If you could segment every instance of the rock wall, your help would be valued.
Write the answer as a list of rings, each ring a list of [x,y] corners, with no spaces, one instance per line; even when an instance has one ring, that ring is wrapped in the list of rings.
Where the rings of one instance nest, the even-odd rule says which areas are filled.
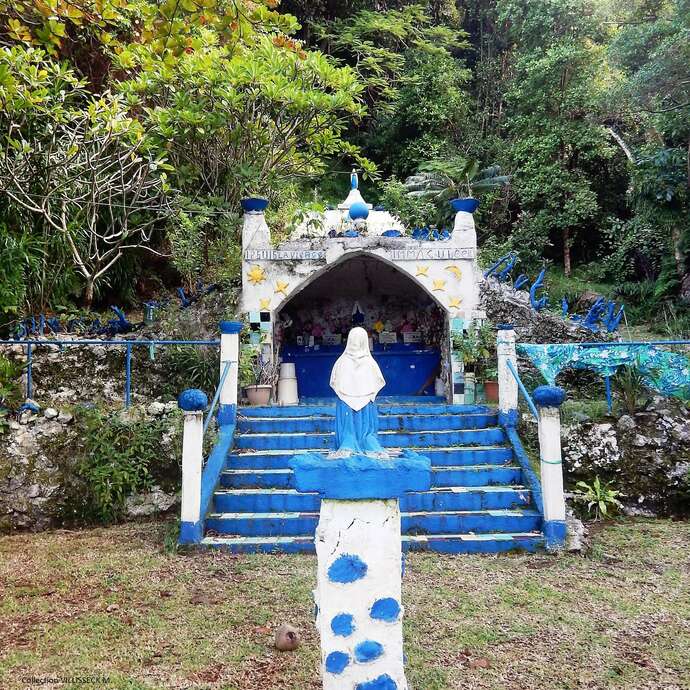
[[[84,449],[80,431],[75,421],[79,409],[50,407],[38,413],[24,411],[17,420],[10,421],[8,430],[0,436],[0,532],[22,529],[37,531],[63,524],[66,517],[65,508],[70,498],[70,488],[78,477],[79,452]],[[119,414],[124,421],[161,419],[169,422],[170,429],[161,440],[161,465],[175,463],[173,438],[180,426],[178,416],[170,414],[177,409],[176,403],[153,402],[148,405],[134,407]],[[125,515],[134,518],[166,511],[176,503],[176,491],[165,491],[155,485],[149,493],[129,497]]]
[[[622,492],[621,499],[630,513],[647,512],[665,515],[690,514],[690,414],[683,406],[661,398],[655,398],[644,410],[632,415],[623,415],[617,420],[601,422],[585,422],[563,428],[562,436],[564,469],[570,484],[574,485],[577,480],[584,480],[590,483],[597,474],[603,480],[612,482],[612,487]]]
[[[571,321],[564,320],[560,315],[547,311],[536,312],[531,306],[528,292],[524,290],[515,291],[512,287],[493,279],[483,280],[480,289],[480,303],[488,318],[494,324],[506,323],[514,325],[518,342],[552,343],[596,341],[604,341],[613,339],[611,335],[593,332]]]

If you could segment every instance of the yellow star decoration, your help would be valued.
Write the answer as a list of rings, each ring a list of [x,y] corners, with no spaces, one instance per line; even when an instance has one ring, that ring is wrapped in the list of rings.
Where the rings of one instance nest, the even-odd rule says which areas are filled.
[[[276,284],[274,292],[277,294],[281,293],[285,296],[287,296],[288,283],[279,280]]]
[[[435,279],[433,282],[433,291],[443,291],[445,290],[445,286],[447,281],[442,279]]]
[[[425,266],[417,265],[416,270],[416,275],[417,277],[422,276],[428,277],[429,266]]]
[[[266,279],[266,274],[263,268],[259,265],[255,265],[248,271],[247,276],[250,282],[255,285],[263,283]]]
[[[264,298],[260,299],[260,310],[265,311],[270,310],[271,298]]]
[[[458,308],[461,306],[462,298],[455,296],[457,297],[450,297],[449,302],[449,308]]]
[[[462,278],[462,274],[461,270],[458,266],[450,265],[452,266],[447,266],[446,269],[454,275],[456,279],[460,280]]]

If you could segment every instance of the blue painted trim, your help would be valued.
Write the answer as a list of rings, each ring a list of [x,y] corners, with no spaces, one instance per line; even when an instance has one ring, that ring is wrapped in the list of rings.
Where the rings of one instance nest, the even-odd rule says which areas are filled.
[[[236,321],[221,321],[219,325],[221,334],[237,334],[241,332],[243,326],[242,322]]]
[[[237,406],[234,404],[222,404],[219,408],[217,418],[219,426],[227,426],[236,424],[237,412]]]
[[[342,554],[330,564],[328,571],[328,579],[332,582],[343,584],[349,584],[365,577],[368,571],[368,565],[358,556],[354,554]]]
[[[45,338],[41,340],[35,339],[18,339],[0,340],[0,344],[10,344],[51,345],[68,346],[72,345],[79,346],[124,346],[128,345],[135,346],[168,345],[220,346],[220,340],[142,340],[104,339],[76,340],[72,339],[66,340],[49,338]]]
[[[27,345],[27,386],[26,397],[30,399],[32,398],[32,346],[29,342]]]
[[[125,408],[129,408],[131,401],[131,364],[132,348],[131,344],[126,344],[125,363]]]
[[[197,522],[180,522],[180,530],[178,540],[178,544],[197,544],[201,542],[203,537],[203,524],[202,520]]]
[[[208,405],[208,400],[206,394],[202,391],[198,389],[187,389],[180,394],[178,398],[178,406],[181,410],[189,412],[205,410]]]
[[[217,441],[209,456],[202,473],[201,488],[201,499],[200,514],[205,517],[209,510],[213,496],[226,463],[227,455],[231,448],[233,443],[235,429],[234,425],[220,426]]]
[[[567,533],[567,527],[565,521],[548,520],[550,521],[544,521],[543,528],[546,544],[546,548],[550,550],[556,550],[564,547]]]
[[[566,390],[556,386],[543,385],[536,388],[532,393],[535,403],[540,407],[560,407],[563,403],[566,397]]]
[[[289,463],[294,472],[295,487],[302,492],[317,492],[324,498],[355,500],[382,499],[398,498],[408,491],[427,491],[431,485],[431,465],[429,459],[409,450],[405,449],[400,456],[389,458],[379,458],[361,455],[354,455],[342,458],[330,458],[317,454],[306,454],[295,456]]]
[[[229,373],[233,361],[227,361],[224,367],[217,387],[214,394],[211,406],[203,425],[203,434],[205,435],[215,409],[220,397],[222,388]]]
[[[510,324],[498,324],[496,327],[498,331],[510,330],[514,330],[514,325]]]
[[[355,660],[359,663],[369,663],[381,657],[384,652],[384,647],[380,642],[373,640],[364,640],[356,645],[354,649]]]
[[[512,447],[516,458],[521,468],[525,483],[530,489],[532,493],[532,500],[536,509],[543,517],[543,503],[541,482],[539,478],[532,468],[530,461],[523,447],[515,427],[506,427],[505,432]]]
[[[509,358],[506,363],[508,369],[514,378],[520,391],[523,395],[534,417],[538,420],[539,418],[538,412],[532,399],[529,393],[521,380],[513,363]]]
[[[504,428],[513,427],[517,427],[519,420],[519,412],[516,408],[505,412],[499,411],[498,416],[498,424]]]

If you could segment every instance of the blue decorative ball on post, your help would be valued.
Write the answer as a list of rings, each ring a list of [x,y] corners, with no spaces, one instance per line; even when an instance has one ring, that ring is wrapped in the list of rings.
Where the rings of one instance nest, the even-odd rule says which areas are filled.
[[[180,394],[178,398],[178,405],[180,409],[187,412],[200,411],[204,411],[208,405],[208,399],[205,393],[199,389],[187,389]]]
[[[532,394],[534,401],[538,407],[560,407],[564,401],[566,396],[566,390],[556,386],[543,385],[536,388]]]
[[[349,211],[349,215],[352,220],[366,219],[369,215],[369,209],[366,203],[362,202],[356,202],[351,205]]]

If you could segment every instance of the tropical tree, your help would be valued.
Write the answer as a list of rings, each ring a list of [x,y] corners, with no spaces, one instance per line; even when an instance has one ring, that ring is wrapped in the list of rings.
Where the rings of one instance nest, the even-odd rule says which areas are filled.
[[[514,173],[513,184],[521,209],[518,229],[524,244],[529,244],[540,253],[551,244],[560,242],[565,274],[569,275],[572,267],[571,250],[579,232],[597,222],[600,206],[593,182],[593,172],[614,154],[606,130],[598,121],[600,92],[606,88],[607,74],[603,50],[596,42],[597,28],[592,21],[592,9],[589,0],[557,0],[547,3],[537,3],[526,0],[501,0],[498,14],[508,27],[512,46],[514,75],[506,98],[510,111],[506,124],[510,140],[509,156]]]

